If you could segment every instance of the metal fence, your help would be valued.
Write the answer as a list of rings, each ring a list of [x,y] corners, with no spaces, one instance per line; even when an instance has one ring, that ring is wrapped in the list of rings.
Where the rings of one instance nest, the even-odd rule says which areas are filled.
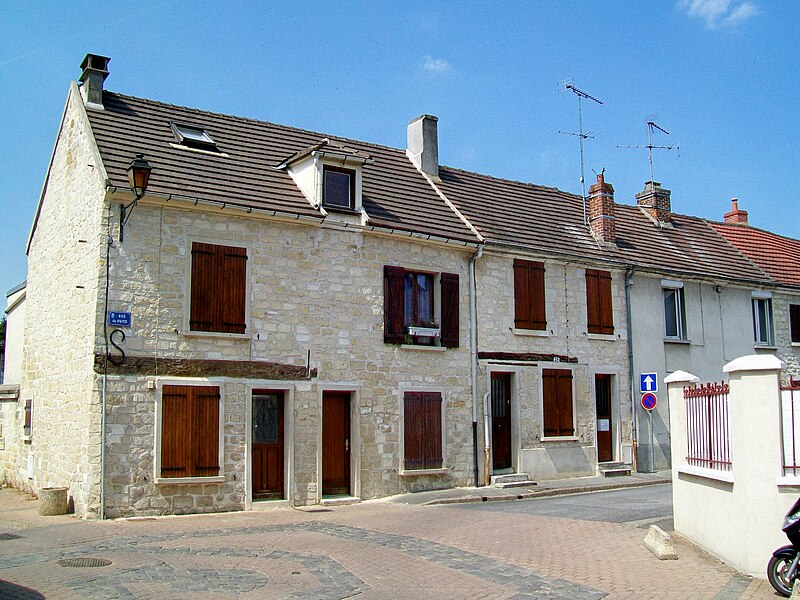
[[[732,467],[731,447],[729,435],[728,384],[723,382],[718,383],[714,382],[691,387],[685,387],[683,391],[687,418],[687,434],[688,448],[687,461],[689,465],[725,471],[730,471]]]
[[[800,476],[800,465],[798,461],[800,457],[800,449],[798,445],[800,438],[800,381],[791,380],[789,384],[781,387],[781,423],[783,462],[783,476]]]

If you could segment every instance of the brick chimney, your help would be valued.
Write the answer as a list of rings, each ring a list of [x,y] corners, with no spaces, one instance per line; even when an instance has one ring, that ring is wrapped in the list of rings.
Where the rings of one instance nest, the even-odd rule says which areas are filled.
[[[418,169],[436,181],[439,181],[438,144],[438,120],[436,116],[424,114],[409,122],[407,129],[407,155]]]
[[[731,211],[724,215],[724,223],[748,225],[748,212],[738,208],[738,199],[733,197]]]
[[[597,176],[597,181],[589,188],[588,201],[588,215],[589,223],[592,233],[603,242],[612,244],[616,242],[614,204],[614,187],[604,181],[604,171]]]
[[[649,181],[645,183],[643,191],[635,195],[638,206],[645,210],[656,222],[667,223],[670,221],[671,213],[671,200],[670,202],[671,191],[663,188],[659,182]]]
[[[80,66],[82,73],[79,79],[82,85],[81,91],[85,104],[90,107],[103,109],[103,84],[109,73],[107,68],[110,58],[89,53],[85,57]]]

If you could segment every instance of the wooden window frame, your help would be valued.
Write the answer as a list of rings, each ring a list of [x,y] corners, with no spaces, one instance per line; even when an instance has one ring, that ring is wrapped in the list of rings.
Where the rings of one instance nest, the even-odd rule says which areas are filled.
[[[520,330],[541,331],[547,331],[546,306],[546,295],[545,278],[546,270],[545,263],[521,259],[513,259],[514,315],[514,329]]]
[[[794,304],[790,303],[788,309],[789,313],[790,335],[790,339],[791,343],[800,345],[800,304]]]
[[[191,251],[188,263],[187,310],[187,330],[190,335],[205,335],[248,338],[249,302],[249,272],[248,265],[250,250],[245,246],[232,246],[211,241],[192,240],[190,245]]]
[[[585,269],[587,318],[587,330],[588,334],[614,335],[614,325],[612,295],[612,277],[609,271],[590,269]]]
[[[415,388],[402,390],[400,396],[400,403],[401,429],[400,434],[401,446],[399,472],[401,476],[434,474],[447,472],[446,431],[446,402],[444,390],[433,387],[422,389]],[[414,428],[407,417],[406,410],[407,401],[416,397],[429,402],[433,400],[438,403],[438,414],[440,429],[438,437],[433,440],[426,440],[427,444],[433,443],[433,448],[427,448],[435,451],[438,442],[439,457],[432,456],[424,457],[422,466],[408,468],[407,463],[407,435],[423,435],[418,426]],[[426,410],[430,410],[431,406],[426,406]]]
[[[209,380],[191,380],[169,379],[158,382],[158,391],[156,399],[156,411],[154,461],[154,483],[159,484],[207,483],[225,483],[224,468],[224,421],[225,421],[223,384],[219,381]],[[213,388],[217,390],[218,397],[217,450],[218,474],[201,476],[193,475],[177,477],[164,476],[162,472],[162,454],[164,438],[164,389],[173,387]]]
[[[430,272],[409,270],[405,270],[404,275],[404,326],[436,327],[436,300],[437,274]],[[419,277],[424,277],[429,281],[430,296],[427,309],[432,318],[431,322],[426,322],[420,317],[419,294]],[[411,290],[412,300],[411,315],[405,313],[405,294],[408,293],[408,281],[409,275],[411,278]]]
[[[577,418],[574,370],[554,366],[540,368],[541,393],[541,424],[542,430],[541,441],[563,440],[577,440]],[[552,391],[551,385],[552,377],[556,377],[556,399],[551,399],[548,392]],[[568,406],[564,406],[564,398],[558,396],[569,391]],[[553,427],[552,419],[556,419],[557,425]],[[569,414],[564,414],[564,410],[568,408]],[[555,408],[555,415],[549,412]],[[553,400],[556,406],[551,405]],[[568,384],[563,382],[568,379]]]
[[[335,210],[356,211],[356,185],[357,171],[353,169],[328,165],[324,164],[322,170],[322,205],[327,209]],[[347,206],[341,204],[328,202],[326,197],[327,195],[327,174],[330,172],[349,175],[349,202]]]

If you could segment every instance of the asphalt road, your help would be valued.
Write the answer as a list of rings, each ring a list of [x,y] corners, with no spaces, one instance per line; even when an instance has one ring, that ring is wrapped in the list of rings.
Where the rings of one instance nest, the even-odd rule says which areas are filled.
[[[651,524],[655,524],[667,531],[673,530],[672,509],[672,486],[668,484],[633,488],[629,488],[580,494],[504,502],[489,502],[460,505],[459,509],[508,513],[522,515],[559,517],[583,520],[626,524],[638,527],[647,527]],[[445,505],[439,508],[446,510],[453,507]]]

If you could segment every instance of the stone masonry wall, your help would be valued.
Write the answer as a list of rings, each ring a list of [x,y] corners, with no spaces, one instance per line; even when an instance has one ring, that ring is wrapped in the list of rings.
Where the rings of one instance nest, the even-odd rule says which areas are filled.
[[[789,310],[789,304],[800,304],[800,294],[795,295],[779,292],[773,294],[773,310],[774,326],[777,351],[776,355],[787,364],[781,375],[782,383],[786,384],[790,378],[800,379],[800,347],[793,345],[791,341]]]
[[[134,320],[121,347],[129,356],[259,361],[305,366],[309,350],[317,377],[305,382],[282,382],[293,389],[293,471],[290,475],[290,494],[295,505],[318,502],[322,391],[330,387],[358,392],[354,435],[361,439],[356,466],[361,498],[372,498],[406,491],[467,484],[472,479],[468,278],[466,250],[401,238],[258,218],[229,211],[202,211],[140,203],[126,226],[124,243],[112,248],[110,311],[131,311]],[[224,484],[153,485],[156,390],[146,386],[159,375],[110,378],[108,476],[111,482],[108,498],[109,515],[152,514],[240,509],[245,505],[247,406],[250,388],[269,387],[269,382],[221,379],[225,402]],[[383,343],[383,266],[388,264],[426,271],[458,273],[460,277],[460,347],[456,349],[418,349]],[[188,332],[189,282],[192,240],[248,248],[248,288],[247,335],[196,334]],[[400,476],[400,420],[403,389],[443,389],[447,443],[446,474]],[[95,338],[96,349],[102,353],[102,334]],[[97,313],[97,332],[101,332],[102,314]]]
[[[30,444],[21,444],[15,465],[7,476],[15,486],[32,491],[48,486],[68,486],[78,515],[96,514],[98,508],[100,448],[99,441],[100,409],[92,371],[93,330],[98,294],[98,279],[105,248],[103,197],[104,191],[101,170],[91,150],[91,136],[77,89],[73,84],[63,125],[57,139],[55,153],[29,253],[25,327],[26,348],[24,353],[20,400],[33,399],[33,420]],[[33,454],[33,480],[27,479],[28,454]]]

